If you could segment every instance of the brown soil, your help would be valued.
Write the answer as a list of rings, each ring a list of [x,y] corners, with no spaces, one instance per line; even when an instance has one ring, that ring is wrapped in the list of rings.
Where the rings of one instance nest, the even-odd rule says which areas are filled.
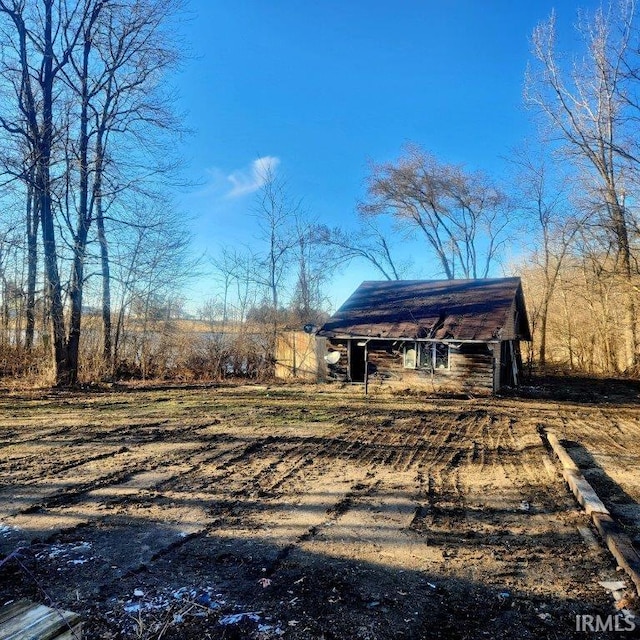
[[[576,628],[576,615],[608,616],[616,613],[611,595],[597,582],[625,579],[601,545],[587,544],[577,529],[591,526],[562,481],[558,465],[540,437],[542,427],[553,427],[630,536],[640,540],[640,432],[638,390],[630,384],[596,386],[578,382],[555,395],[547,380],[524,389],[524,397],[480,399],[440,399],[408,394],[364,396],[360,387],[312,386],[236,386],[110,390],[106,392],[14,394],[0,398],[0,605],[20,596],[79,612],[85,618],[85,639],[273,638],[377,639],[424,638],[585,638]],[[620,637],[620,633],[599,632],[588,637]]]

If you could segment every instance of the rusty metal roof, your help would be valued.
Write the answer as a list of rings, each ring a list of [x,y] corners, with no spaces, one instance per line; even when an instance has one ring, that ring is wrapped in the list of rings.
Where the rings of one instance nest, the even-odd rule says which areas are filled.
[[[531,340],[520,278],[466,280],[436,280],[364,281],[328,321],[318,330],[318,335],[328,337],[365,337],[385,339],[421,339],[475,341],[488,341],[500,338],[502,329],[509,323],[513,322],[513,312],[517,311],[517,325],[515,331],[518,339]]]

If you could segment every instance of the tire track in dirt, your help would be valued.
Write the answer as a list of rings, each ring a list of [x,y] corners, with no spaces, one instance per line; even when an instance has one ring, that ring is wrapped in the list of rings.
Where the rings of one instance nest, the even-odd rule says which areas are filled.
[[[159,561],[179,551],[183,546],[212,536],[224,538],[227,531],[233,532],[234,537],[238,535],[238,519],[234,512],[241,511],[243,519],[253,522],[248,534],[253,536],[259,531],[261,518],[267,515],[267,522],[272,522],[273,510],[278,510],[281,504],[276,497],[263,498],[264,507],[256,511],[243,494],[249,494],[251,487],[264,482],[266,487],[276,484],[282,486],[300,476],[302,465],[287,457],[292,450],[270,451],[262,457],[236,455],[233,466],[223,465],[238,486],[233,492],[209,492],[206,503],[214,509],[200,509],[198,526],[165,533],[157,538],[152,546],[140,557],[132,559],[128,566],[121,566],[111,581],[135,574],[144,569],[149,563]],[[306,525],[306,519],[311,518],[315,521],[318,517],[318,500],[326,500],[328,519],[325,515],[317,524],[339,517],[352,498],[340,491],[341,498],[336,502],[329,490],[342,486],[335,479],[335,465],[330,471],[328,466],[320,476],[316,474],[312,482],[315,491],[309,504],[309,495],[303,492],[294,511],[303,521],[304,530],[300,531],[301,522],[291,522],[290,527],[298,532],[291,544],[295,544],[313,534],[314,524]],[[78,532],[84,541],[91,540],[91,528],[100,525],[97,520],[87,526],[78,527]],[[180,492],[166,492],[162,498],[170,502],[180,502]],[[105,578],[95,586],[96,591],[109,590],[110,579]],[[172,515],[163,509],[163,522]],[[73,535],[73,531],[66,531],[65,536]],[[285,505],[288,511],[291,507],[288,500]],[[353,492],[363,489],[355,485]],[[353,475],[353,470],[349,468],[348,475]],[[129,517],[135,511],[127,511]],[[255,523],[251,520],[255,514]]]
[[[477,424],[486,417],[475,412],[462,418],[455,431],[429,421],[423,417],[409,425],[405,423],[398,429],[391,429],[383,433],[368,434],[360,449],[366,452],[355,459],[360,464],[368,465],[371,472],[389,474],[389,478],[397,478],[398,474],[416,467],[420,469],[416,476],[411,476],[415,481],[412,497],[404,499],[400,508],[396,502],[395,508],[402,513],[401,522],[396,533],[389,536],[401,535],[403,529],[409,529],[413,520],[421,511],[418,501],[421,493],[421,484],[431,507],[441,500],[453,501],[461,507],[463,490],[459,475],[459,467],[471,458],[472,447],[466,444],[468,434],[483,429]],[[336,513],[341,517],[359,507],[365,511],[373,507],[360,500],[355,505],[352,496],[348,496],[336,507]],[[333,518],[303,537],[290,547],[290,552],[301,543],[311,544],[322,537],[325,528],[334,522]],[[422,442],[428,430],[432,438],[428,445]],[[353,524],[363,517],[360,513],[354,519]],[[384,511],[383,500],[377,507]],[[426,491],[424,490],[425,474],[422,469],[426,470]],[[440,484],[440,491],[436,491],[436,484]],[[372,450],[371,444],[372,439],[376,445]],[[434,442],[433,435],[438,436]]]
[[[358,432],[357,426],[351,426],[353,427],[346,431],[343,437],[345,440],[353,442],[355,446],[346,448],[341,451],[339,445],[336,451],[340,456],[348,460],[364,466],[372,463],[379,453],[383,436],[380,429],[366,429],[368,431]]]
[[[501,491],[499,500],[489,499],[488,503],[491,508],[516,509],[525,497],[534,493],[532,482],[535,478],[530,474],[534,467],[539,477],[541,443],[535,452],[520,442],[513,430],[514,419],[505,417],[497,419],[484,409],[470,412],[462,412],[457,421],[456,429],[461,440],[456,450],[437,451],[426,475],[421,473],[416,479],[421,504],[416,513],[415,525],[423,526],[426,517],[432,525],[445,529],[468,528],[464,513],[486,503],[491,494]],[[450,448],[451,439],[445,445]]]
[[[432,496],[438,495],[440,501],[446,501],[458,504],[462,502],[462,489],[460,483],[459,468],[463,461],[472,456],[473,448],[472,438],[469,437],[470,432],[477,429],[478,414],[474,412],[464,412],[459,415],[454,428],[447,428],[445,420],[438,424],[439,437],[435,441],[431,450],[426,451],[418,467],[421,471],[426,472]]]
[[[427,473],[432,491],[438,483],[441,487],[441,493],[449,493],[451,499],[460,500],[461,488],[458,469],[465,459],[472,456],[472,447],[467,442],[470,431],[478,429],[477,422],[485,417],[485,413],[472,411],[461,416],[455,430],[446,427],[445,421],[432,412],[418,417],[394,422],[376,431],[363,432],[358,430],[358,425],[354,425],[345,435],[345,439],[356,438],[360,444],[357,448],[349,446],[350,460],[374,468],[380,467],[401,472],[416,468]],[[335,447],[332,453],[338,457],[344,455]]]
[[[148,563],[134,563],[124,572],[120,572],[121,578],[104,579],[93,588],[102,593],[112,593],[122,579],[131,577],[138,582],[137,576],[141,573],[146,574],[152,564],[154,571],[160,571],[175,567],[181,557],[190,556],[192,551],[199,554],[205,547],[216,565],[218,571],[226,571],[228,558],[229,580],[234,584],[238,582],[237,568],[229,555],[225,541],[232,539],[239,545],[247,545],[247,554],[255,544],[265,544],[280,549],[270,561],[262,562],[263,570],[254,578],[270,576],[284,565],[291,550],[316,534],[320,525],[338,518],[352,501],[353,495],[363,491],[363,485],[345,485],[347,476],[353,483],[354,468],[345,462],[330,467],[321,461],[316,475],[303,478],[307,483],[302,491],[296,492],[297,502],[293,507],[289,499],[284,502],[275,497],[265,499],[267,511],[259,510],[247,522],[247,511],[241,499],[233,501],[243,511],[242,524],[234,513],[233,503],[220,511],[199,531],[156,547]],[[283,474],[289,482],[295,475],[283,468]],[[253,475],[254,479],[262,473],[262,467]],[[245,469],[245,473],[249,483],[251,474]],[[219,492],[220,499],[225,494]]]
[[[504,508],[515,509],[523,500],[532,501],[536,488],[530,483],[536,483],[536,476],[530,468],[529,457],[524,446],[519,440],[514,431],[514,418],[504,417],[493,424],[490,435],[490,446],[495,453],[494,466],[494,473],[498,468],[503,473],[505,483]],[[542,452],[542,444],[536,433],[538,439],[540,452]],[[539,463],[543,462],[539,458]]]
[[[384,465],[390,467],[399,471],[410,467],[410,462],[415,456],[418,446],[418,435],[424,428],[423,421],[415,419],[395,421],[392,430],[397,434],[391,443],[392,447],[387,455],[381,462]]]
[[[6,429],[2,429],[2,438],[0,438],[0,448],[7,448],[14,447],[19,448],[19,446],[32,443],[37,445],[47,440],[52,439],[59,435],[67,434],[71,428],[68,427],[56,428],[45,430],[38,429],[36,435],[21,436],[25,429],[32,430],[37,427],[25,424],[25,426],[7,431]],[[3,451],[3,455],[6,455],[6,451]]]
[[[516,630],[541,572],[550,602],[564,601],[565,593],[585,594],[585,571],[576,575],[569,563],[556,565],[552,556],[561,543],[575,557],[576,542],[541,526],[532,513],[513,509],[519,491],[512,479],[522,463],[530,469],[539,459],[528,422],[509,424],[509,413],[494,427],[486,410],[478,411],[473,403],[443,401],[439,407],[373,412],[366,408],[360,420],[314,427],[311,421],[296,426],[298,407],[283,410],[282,431],[267,435],[278,428],[275,401],[273,411],[255,411],[257,424],[247,429],[246,416],[239,408],[227,425],[198,428],[192,422],[168,435],[176,449],[162,448],[152,427],[140,449],[140,467],[127,467],[129,455],[120,455],[112,467],[106,458],[94,472],[137,471],[76,495],[72,501],[45,508],[53,516],[92,516],[85,523],[61,532],[45,526],[53,557],[44,554],[38,567],[56,599],[66,602],[92,601],[96,618],[115,607],[105,594],[124,602],[140,586],[151,596],[155,589],[213,583],[227,598],[229,612],[246,611],[232,607],[250,604],[274,617],[292,637],[305,637],[304,625],[313,617],[320,632],[341,637],[361,637],[359,622],[383,625],[366,627],[370,637],[425,637],[435,630],[422,622],[466,615],[464,630],[473,630],[473,611],[494,601],[506,588],[514,598],[503,606]],[[60,546],[80,548],[85,541],[91,552],[77,557],[55,556]],[[194,637],[227,632],[215,626],[216,612]],[[217,429],[234,434],[200,441]],[[274,585],[264,589],[257,580],[269,576]],[[301,620],[299,629],[286,627],[286,620]],[[489,495],[495,500],[486,510],[481,504]],[[532,486],[537,485],[525,470],[524,480]],[[477,591],[476,584],[496,586]],[[87,596],[98,591],[102,599]],[[543,550],[551,540],[552,552]],[[533,622],[541,619],[531,610]],[[300,596],[301,605],[290,604]]]
[[[19,515],[11,520],[9,526],[14,527],[16,534],[23,538],[31,520],[35,518],[44,522],[50,545],[60,540],[81,540],[83,544],[89,544],[99,555],[103,549],[106,558],[109,549],[119,549],[117,556],[109,561],[117,564],[116,569],[101,565],[97,574],[95,591],[99,591],[108,582],[144,568],[147,564],[225,521],[222,513],[208,513],[206,505],[194,505],[192,491],[158,493],[158,489],[167,486],[195,467],[203,469],[214,460],[229,476],[239,472],[238,466],[229,466],[229,459],[244,464],[251,460],[250,454],[255,448],[254,444],[237,443],[230,439],[225,450],[212,452],[204,450],[186,456],[188,461],[180,457],[184,452],[135,474],[128,473],[128,478],[118,484],[108,484],[77,495],[75,500],[47,506],[41,512]],[[12,540],[5,539],[0,541],[1,546],[11,545]],[[104,526],[108,521],[109,527],[105,533]],[[122,537],[123,541],[117,542],[114,538]],[[106,505],[108,512],[101,511]],[[246,480],[251,481],[251,473]]]
[[[620,428],[616,421],[612,420],[607,414],[601,411],[600,415],[602,419],[595,421],[593,419],[577,418],[571,421],[570,426],[570,433],[575,434],[580,434],[578,439],[582,441],[588,440],[599,447],[603,447],[621,453],[626,453],[629,446],[620,440]],[[629,433],[640,437],[640,433],[633,422],[626,426],[630,427]]]
[[[423,579],[422,568],[429,564],[434,551],[429,545],[428,540],[417,538],[411,528],[417,509],[412,483],[414,474],[401,474],[389,468],[378,468],[369,472],[369,476],[362,482],[355,485],[328,515],[327,520],[300,539],[288,550],[287,561],[300,574],[314,576],[316,558],[321,558],[326,572],[333,564],[336,575],[340,575],[343,562],[350,562],[366,571],[376,568],[382,570],[377,575],[375,586],[351,586],[355,593],[349,593],[349,597],[366,603],[379,598],[374,594],[396,593],[399,588],[410,592]],[[406,606],[413,606],[415,601],[409,599]],[[289,567],[284,567],[285,574]]]
[[[413,440],[405,454],[403,461],[399,461],[395,468],[400,471],[406,472],[414,467],[422,464],[430,447],[426,435],[427,429],[430,428],[425,416],[421,416],[418,423],[415,428],[413,435]]]
[[[0,472],[6,477],[11,474],[13,484],[18,483],[23,486],[41,484],[46,477],[52,477],[52,481],[59,482],[60,474],[75,468],[79,468],[89,463],[115,456],[121,453],[126,453],[144,444],[156,442],[171,442],[177,440],[189,441],[193,440],[192,430],[191,426],[174,430],[161,430],[164,421],[123,426],[105,433],[101,431],[95,438],[95,442],[87,443],[91,438],[91,427],[82,428],[83,435],[67,439],[54,440],[44,445],[42,439],[36,439],[38,454],[10,457],[5,450],[4,460],[0,464]],[[94,455],[85,455],[84,451],[92,451],[106,447],[107,450]],[[34,478],[33,471],[34,463],[38,463],[38,476]],[[68,427],[58,431],[59,435],[68,433],[72,430]],[[141,432],[140,429],[153,429],[152,433]],[[16,444],[15,448],[19,451],[20,447]],[[101,430],[99,425],[95,430]]]
[[[226,458],[243,457],[253,445],[247,446],[242,440],[239,444],[235,439],[222,435],[215,442],[218,448],[212,452],[210,448],[214,443],[210,440],[204,443],[195,441],[165,446],[164,456],[159,460],[154,460],[160,452],[154,450],[139,457],[134,465],[123,469],[119,468],[111,475],[78,487],[76,491],[53,498],[52,504],[46,503],[44,507],[72,504],[74,500],[93,495],[108,496],[110,491],[116,492],[119,487],[136,487],[157,490],[203,466],[215,462],[220,468],[228,465]],[[147,476],[150,474],[161,475],[152,485],[144,481],[139,482],[139,478]],[[157,446],[155,442],[141,447]],[[113,497],[113,503],[118,502],[118,497]],[[149,464],[149,459],[154,461]]]
[[[139,492],[149,492],[182,475],[196,466],[231,455],[237,455],[247,448],[244,442],[239,445],[232,439],[221,435],[219,445],[222,450],[210,451],[211,440],[204,443],[186,443],[192,446],[173,443],[164,444],[153,443],[141,445],[132,452],[129,448],[121,455],[108,457],[112,471],[106,472],[102,467],[97,474],[92,462],[87,464],[89,468],[84,475],[71,475],[66,482],[64,476],[58,478],[58,485],[51,485],[46,478],[18,493],[14,489],[0,494],[0,511],[3,525],[10,529],[11,535],[6,534],[0,542],[1,547],[10,546],[17,537],[23,540],[38,536],[36,523],[50,521],[53,533],[85,525],[90,520],[105,515],[97,512],[106,505],[113,506],[126,501],[132,501]],[[138,499],[146,499],[146,494]]]
[[[57,479],[61,470],[56,456],[69,460],[69,450],[77,447],[76,441],[86,448],[100,446],[106,443],[114,447],[117,454],[124,447],[129,452],[133,452],[146,445],[192,443],[196,441],[204,445],[217,442],[225,434],[211,434],[207,436],[200,435],[194,438],[191,425],[175,427],[173,428],[163,427],[164,421],[160,422],[156,421],[129,425],[110,430],[106,433],[98,427],[95,436],[85,430],[83,436],[69,441],[63,441],[64,447],[60,447],[57,442],[53,442],[54,448],[47,457],[53,457],[50,466],[55,467],[54,472]],[[90,460],[84,458],[77,460],[72,459],[62,470],[70,469],[74,466],[81,466]],[[152,428],[151,432],[143,431]],[[44,467],[48,470],[48,466]]]
[[[266,495],[281,494],[286,493],[287,485],[291,484],[302,476],[314,462],[306,452],[304,454],[295,456],[293,460],[293,465],[283,474],[279,477],[268,487],[264,491]]]
[[[450,475],[437,485],[429,475],[417,475],[419,504],[410,528],[422,539],[427,539],[432,553],[433,570],[441,582],[462,577],[472,584],[478,582],[504,590],[534,592],[553,582],[553,570],[541,559],[553,554],[556,548],[568,549],[568,554],[582,553],[580,540],[575,527],[581,522],[578,513],[571,518],[556,514],[567,506],[562,485],[549,487],[548,477],[540,473],[545,452],[533,426],[506,415],[496,419],[479,417],[475,424],[467,423],[466,436],[472,445],[469,450],[461,449],[461,455],[455,457],[441,473]],[[457,497],[447,490],[455,482]],[[536,504],[531,508],[525,498]],[[441,560],[434,551],[439,549]],[[494,461],[487,465],[486,459]]]
[[[59,480],[60,476],[66,472],[100,460],[105,460],[131,450],[125,446],[118,446],[109,447],[95,454],[96,449],[103,449],[93,444],[85,445],[71,455],[67,452],[57,452],[52,456],[48,448],[44,449],[39,456],[34,455],[20,461],[20,464],[12,464],[2,465],[6,468],[0,467],[0,472],[13,479],[11,485],[0,484],[0,491],[7,487],[12,487],[16,485],[27,486],[41,484],[46,477]],[[38,468],[38,476],[34,477],[33,468]],[[42,461],[46,455],[46,461]]]
[[[489,466],[478,470],[477,476],[470,470],[465,475],[465,483],[472,487],[467,490],[469,500],[473,504],[510,511],[527,510],[532,508],[537,512],[551,513],[557,511],[560,505],[568,506],[563,484],[548,479],[555,480],[554,467],[539,435],[535,421],[528,418],[521,421],[507,414],[497,419],[492,419],[486,435],[486,448],[492,461]],[[493,486],[500,489],[500,499],[495,499],[491,496],[483,496],[483,487]]]
[[[248,443],[245,441],[222,454],[217,454],[193,464],[192,468],[174,481],[168,481],[158,487],[166,491],[179,492],[183,490],[208,495],[210,487],[224,482],[228,489],[227,494],[231,496],[253,493],[252,488],[262,491],[261,478],[272,476],[280,463],[291,451],[290,447],[279,448],[275,447],[271,450],[273,444],[280,441],[272,435],[264,438],[257,438]],[[274,459],[274,452],[278,452]]]
[[[303,543],[309,543],[321,536],[324,531],[338,521],[350,510],[360,503],[363,497],[373,494],[378,483],[371,481],[360,481],[351,485],[348,491],[326,509],[324,517],[319,515],[316,523],[312,524],[302,533],[282,548],[275,558],[266,568],[265,577],[269,578],[273,577],[296,550],[300,548]]]
[[[267,499],[275,494],[279,485],[285,482],[288,477],[294,475],[301,459],[300,455],[293,455],[294,449],[287,447],[279,447],[260,458],[248,462],[247,470],[240,469],[240,476],[231,480],[235,488],[229,491],[234,498],[251,497],[257,497]],[[234,476],[239,472],[235,469]]]

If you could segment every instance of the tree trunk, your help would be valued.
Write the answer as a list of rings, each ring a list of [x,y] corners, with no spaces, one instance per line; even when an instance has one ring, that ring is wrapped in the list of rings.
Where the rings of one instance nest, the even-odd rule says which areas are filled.
[[[636,308],[634,298],[633,275],[631,250],[629,242],[627,222],[624,208],[619,202],[613,190],[608,193],[608,205],[617,246],[617,254],[618,270],[621,274],[628,289],[626,295],[624,332],[626,348],[626,367],[634,367],[638,364],[639,358],[636,331]]]
[[[39,200],[46,285],[49,300],[56,385],[64,385],[69,383],[69,368],[65,340],[64,314],[61,284],[59,274],[53,210],[52,211],[50,169],[53,134],[53,90],[54,86],[52,26],[52,0],[44,0],[45,21],[44,28],[44,56],[40,83],[42,92],[42,111],[43,117],[37,168],[36,185]]]
[[[43,161],[39,171],[38,189],[40,193],[42,234],[44,261],[47,296],[49,300],[49,311],[52,333],[52,339],[56,384],[61,386],[69,383],[69,374],[65,340],[64,316],[60,280],[58,266],[54,225],[49,188],[49,172],[48,161]]]
[[[546,351],[547,333],[548,311],[548,301],[544,300],[542,306],[540,313],[540,334],[539,357],[539,365],[544,368],[546,364]]]
[[[103,358],[105,366],[110,371],[113,367],[112,353],[113,349],[112,344],[111,303],[110,276],[110,268],[108,244],[104,226],[104,220],[102,214],[101,198],[96,203],[96,219],[101,257],[102,281],[102,309],[103,331]]]
[[[35,331],[35,296],[37,276],[37,260],[38,256],[37,245],[37,238],[39,218],[38,201],[35,196],[35,191],[33,183],[33,175],[30,175],[27,193],[27,284],[25,313],[26,317],[25,338],[25,350],[30,351],[33,347]]]
[[[103,208],[102,185],[102,175],[104,162],[103,129],[101,128],[98,132],[96,143],[95,160],[95,173],[93,191],[96,219],[97,232],[100,249],[102,284],[102,310],[103,332],[103,359],[106,370],[111,373],[114,366],[112,355],[113,348],[112,343],[110,267],[108,240],[105,231]]]
[[[79,352],[81,329],[84,270],[84,263],[86,251],[86,243],[88,231],[88,225],[81,225],[76,241],[73,264],[71,285],[69,295],[71,305],[70,314],[69,331],[67,343],[67,361],[66,384],[74,385],[78,382],[79,362]]]
[[[91,217],[89,208],[88,133],[88,64],[91,45],[91,39],[85,35],[83,50],[81,82],[81,102],[78,161],[79,167],[79,193],[78,226],[74,239],[72,276],[69,292],[70,306],[71,304],[67,345],[67,360],[68,366],[67,381],[70,385],[77,383],[79,367],[79,352],[81,329],[84,280],[84,268],[86,252],[86,246]]]

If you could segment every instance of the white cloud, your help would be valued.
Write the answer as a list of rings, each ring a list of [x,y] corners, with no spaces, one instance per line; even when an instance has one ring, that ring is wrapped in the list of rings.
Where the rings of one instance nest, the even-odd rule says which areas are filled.
[[[274,175],[276,169],[280,163],[280,158],[273,156],[264,156],[255,160],[246,168],[235,171],[227,176],[227,181],[232,185],[231,190],[227,193],[227,197],[234,198],[253,193],[261,188],[265,183],[268,177]]]

